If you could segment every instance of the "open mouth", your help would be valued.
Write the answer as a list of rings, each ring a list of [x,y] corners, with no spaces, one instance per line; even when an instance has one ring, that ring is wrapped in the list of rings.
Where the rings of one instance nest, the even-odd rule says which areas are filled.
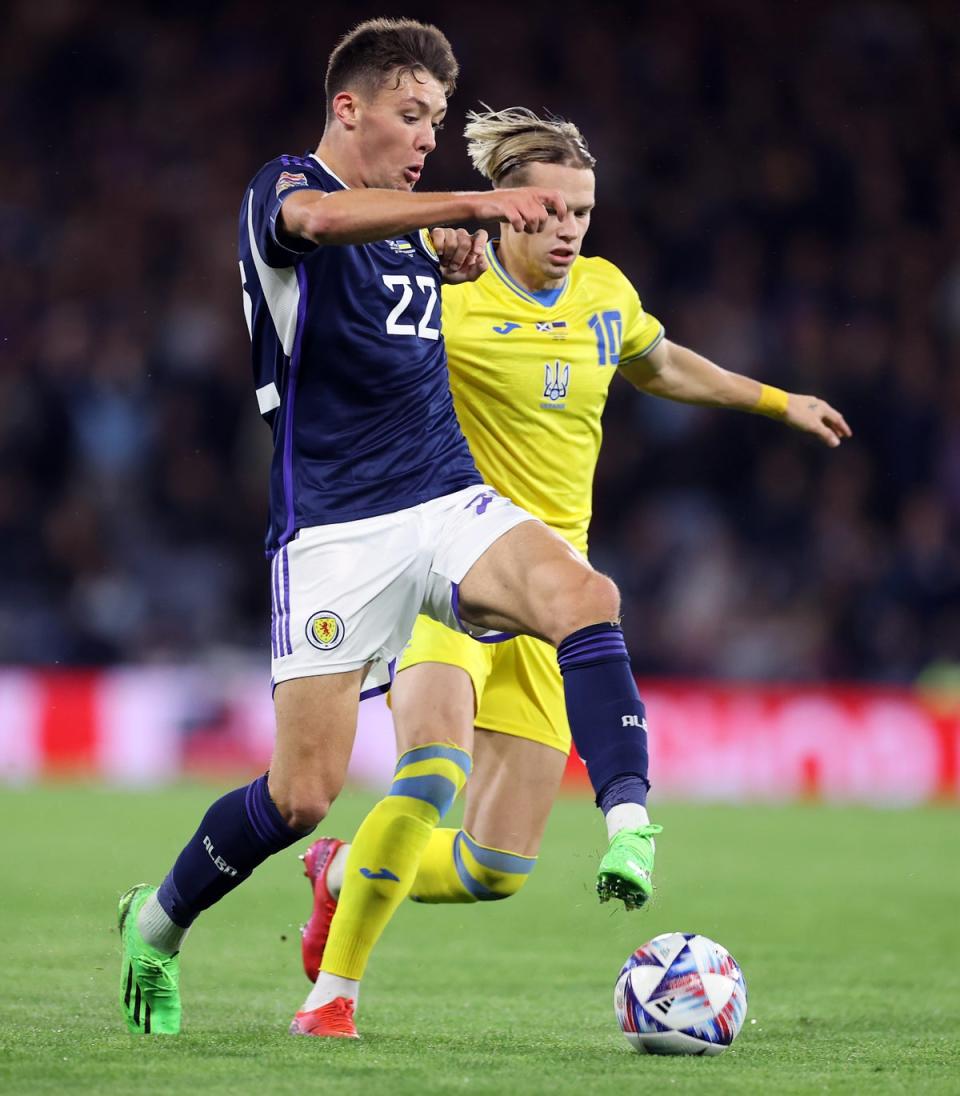
[[[419,181],[421,175],[422,167],[417,165],[409,166],[404,169],[404,178],[409,184],[414,185]]]
[[[548,253],[550,258],[556,265],[569,265],[575,257],[574,250],[567,248],[555,248]]]

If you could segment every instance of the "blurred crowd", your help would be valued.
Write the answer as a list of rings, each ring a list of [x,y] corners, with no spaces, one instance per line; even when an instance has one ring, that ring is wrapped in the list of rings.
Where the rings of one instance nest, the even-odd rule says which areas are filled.
[[[595,497],[591,558],[622,586],[625,627],[638,672],[771,680],[857,679],[900,683],[960,656],[960,22],[951,2],[595,4],[576,16],[555,5],[369,7],[296,9],[249,3],[115,5],[78,0],[14,0],[0,17],[0,113],[4,135],[0,219],[0,663],[77,664],[199,658],[240,649],[269,655],[267,568],[262,556],[269,433],[256,412],[235,249],[236,217],[245,183],[266,159],[314,147],[322,132],[324,59],[340,33],[374,13],[434,20],[452,39],[463,73],[424,185],[432,189],[475,187],[461,135],[464,111],[480,103],[548,109],[578,122],[598,159],[598,208],[584,252],[617,261],[673,339],[767,383],[823,396],[846,414],[855,439],[831,452],[767,419],[669,404],[613,386]]]

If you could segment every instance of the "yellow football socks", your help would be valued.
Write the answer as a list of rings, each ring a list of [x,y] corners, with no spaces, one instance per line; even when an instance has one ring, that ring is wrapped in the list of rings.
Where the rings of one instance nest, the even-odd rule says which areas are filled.
[[[420,863],[420,867],[410,893],[414,900],[427,903],[467,903],[507,898],[519,891],[534,868],[537,858],[520,855],[480,845],[465,830],[437,829],[433,831]]]
[[[372,809],[361,825],[352,844],[345,866],[344,880],[322,964],[322,971],[355,980],[361,979],[370,955],[382,932],[414,882],[421,859],[435,828],[463,787],[471,769],[470,754],[455,746],[438,743],[415,748],[400,757],[389,794]]]

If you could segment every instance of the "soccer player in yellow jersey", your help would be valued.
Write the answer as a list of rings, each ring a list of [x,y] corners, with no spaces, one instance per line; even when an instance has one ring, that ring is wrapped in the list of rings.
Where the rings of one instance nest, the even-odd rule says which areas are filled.
[[[443,286],[443,327],[456,412],[485,481],[534,514],[568,541],[572,551],[586,555],[594,471],[601,443],[601,416],[616,372],[642,392],[684,402],[765,414],[835,447],[851,433],[842,415],[817,397],[790,394],[726,370],[666,338],[662,323],[645,310],[630,281],[610,261],[580,254],[595,203],[594,160],[574,124],[514,109],[470,115],[465,132],[473,165],[497,187],[535,186],[560,192],[568,211],[536,236],[504,226],[502,238],[487,246],[488,269],[476,282]],[[473,755],[462,829],[434,828],[409,895],[419,901],[461,903],[508,898],[520,889],[534,867],[545,824],[562,776],[571,743],[560,673],[552,647],[525,635],[499,643],[482,643],[422,616],[400,661],[392,699],[402,773],[405,753],[443,742]],[[364,916],[377,921],[376,907],[400,881],[378,859],[366,878],[382,890],[354,898],[352,878],[344,879],[347,845],[330,838],[314,842],[304,859],[314,892],[314,911],[302,937],[307,976],[317,979],[318,1002],[334,992],[356,994],[368,955],[347,954],[341,942]],[[631,857],[631,846],[613,841],[599,868],[600,898],[618,897],[619,859]],[[644,807],[627,801],[605,815],[610,835],[649,824]],[[434,230],[436,242],[444,244],[447,230]]]

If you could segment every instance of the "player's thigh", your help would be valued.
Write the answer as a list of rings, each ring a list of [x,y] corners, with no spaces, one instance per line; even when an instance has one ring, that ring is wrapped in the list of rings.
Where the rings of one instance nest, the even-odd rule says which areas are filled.
[[[490,656],[483,646],[472,639],[424,616],[418,616],[410,642],[404,649],[398,664],[398,672],[390,696],[399,754],[428,743],[448,742],[472,753],[474,720],[478,699],[482,694],[490,664]]]
[[[286,821],[295,828],[309,828],[322,819],[343,786],[355,736],[363,668],[345,672],[291,679],[277,684],[275,691],[276,737],[268,780],[270,794]]]
[[[617,620],[620,611],[619,594],[613,582],[598,572],[562,538],[540,522],[530,521],[516,526],[502,535],[475,561],[459,585],[459,614],[463,620],[480,627],[535,635],[556,645],[569,634],[590,624]]]
[[[400,653],[411,632],[425,591],[429,568],[422,546],[422,523],[417,512],[408,510],[367,519],[303,529],[277,553],[272,566],[272,668],[278,739],[271,768],[270,790],[283,814],[293,813],[303,825],[303,815],[321,818],[343,784],[355,734],[361,689],[380,690],[389,680],[389,665]]]
[[[566,715],[562,681],[553,648],[531,637],[519,637],[497,646],[477,716],[476,753],[474,775],[468,788],[465,826],[479,843],[526,855],[535,855],[569,755],[571,737]]]
[[[567,759],[565,754],[540,742],[477,728],[474,741],[474,769],[467,789],[464,829],[481,845],[529,857],[537,855],[549,814],[557,794]]]
[[[272,677],[275,684],[297,679],[365,670],[364,689],[377,688],[389,682],[389,664],[400,654],[411,633],[426,589],[430,565],[423,552],[421,522],[415,509],[349,522],[306,528],[276,554],[272,564]]]

